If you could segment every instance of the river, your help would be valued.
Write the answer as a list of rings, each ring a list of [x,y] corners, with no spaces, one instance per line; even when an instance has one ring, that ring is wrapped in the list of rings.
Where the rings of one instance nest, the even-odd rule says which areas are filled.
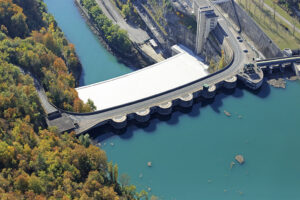
[[[300,134],[299,130],[300,108],[300,82],[288,82],[287,89],[276,89],[264,84],[261,90],[255,94],[243,88],[238,88],[233,92],[221,93],[217,95],[214,102],[197,102],[190,111],[179,110],[175,112],[168,118],[163,118],[156,116],[145,126],[131,124],[124,133],[120,134],[113,133],[110,129],[99,129],[92,131],[100,136],[95,139],[107,153],[108,158],[119,165],[120,174],[127,173],[131,178],[131,183],[137,185],[138,190],[151,188],[150,194],[154,194],[162,199],[192,200],[199,199],[228,200],[242,199],[251,200],[289,200],[300,199]],[[45,0],[49,10],[54,16],[70,41],[75,44],[76,51],[83,65],[82,85],[93,83],[121,75],[132,71],[127,67],[118,63],[115,58],[104,49],[82,19],[72,0]],[[231,169],[230,165],[236,154],[242,154],[246,161],[244,165],[235,164]],[[224,114],[225,109],[233,115],[229,118]],[[148,161],[152,161],[152,167],[147,166]]]

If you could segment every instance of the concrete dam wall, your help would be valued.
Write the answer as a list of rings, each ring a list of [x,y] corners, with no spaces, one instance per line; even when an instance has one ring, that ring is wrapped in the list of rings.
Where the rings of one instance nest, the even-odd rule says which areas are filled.
[[[257,49],[267,58],[275,57],[279,57],[282,56],[282,53],[278,46],[268,37],[256,23],[239,5],[235,4],[237,13],[238,16],[240,21],[242,30],[242,34],[245,34],[249,39],[253,41]],[[219,5],[223,11],[223,13],[224,11],[237,26],[238,22],[236,18],[233,6],[231,2],[227,2]]]

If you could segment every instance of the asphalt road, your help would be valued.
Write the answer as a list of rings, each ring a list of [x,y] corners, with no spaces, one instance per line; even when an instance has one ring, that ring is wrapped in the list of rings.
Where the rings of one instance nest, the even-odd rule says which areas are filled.
[[[136,102],[129,103],[129,104],[101,111],[101,110],[96,113],[84,114],[84,115],[77,113],[70,113],[66,112],[69,116],[74,122],[78,123],[79,127],[76,131],[77,134],[83,133],[100,124],[100,123],[104,123],[116,116],[125,115],[156,106],[162,103],[171,101],[177,99],[182,96],[189,93],[193,93],[197,91],[201,90],[204,84],[212,85],[227,79],[237,74],[239,70],[243,68],[244,60],[244,54],[240,45],[236,37],[229,29],[227,23],[225,19],[222,19],[219,24],[224,29],[228,36],[228,39],[234,53],[234,59],[230,66],[223,71],[219,72],[212,76],[205,77],[191,84],[186,85],[179,88],[171,91],[167,91],[162,94],[159,94],[153,97],[146,98]],[[55,109],[48,101],[45,101],[46,97],[44,92],[37,88],[40,98],[44,108]]]
[[[243,68],[244,60],[244,54],[235,36],[228,28],[227,23],[225,19],[223,19],[220,24],[220,25],[225,31],[228,35],[228,39],[234,53],[234,59],[231,65],[225,70],[211,77],[205,78],[198,81],[192,84],[176,90],[164,93],[164,94],[136,102],[129,105],[125,105],[114,109],[114,108],[104,111],[99,111],[95,114],[86,115],[74,114],[69,115],[76,121],[77,121],[80,127],[75,132],[80,133],[85,132],[92,128],[96,126],[100,123],[117,116],[124,115],[132,113],[161,104],[161,103],[170,101],[178,98],[185,94],[189,93],[193,93],[200,90],[204,84],[212,85],[222,81],[236,75],[239,70]]]
[[[126,22],[122,16],[110,0],[95,0],[103,11],[105,15],[111,19],[115,24],[117,24],[123,29],[127,31],[130,39],[135,42],[139,44],[143,44],[146,40],[150,39],[150,38],[147,32],[138,27],[130,25]]]

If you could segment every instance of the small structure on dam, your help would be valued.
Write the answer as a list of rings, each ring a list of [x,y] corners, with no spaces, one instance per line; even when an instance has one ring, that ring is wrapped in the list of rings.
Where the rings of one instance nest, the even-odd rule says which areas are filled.
[[[217,25],[218,17],[215,12],[213,8],[209,5],[207,1],[199,2],[199,3],[195,1],[193,3],[194,11],[195,15],[196,13],[197,21],[197,31],[196,44],[195,51],[198,55],[199,54],[201,53],[205,42],[209,34]]]
[[[252,89],[257,89],[262,85],[264,77],[263,71],[255,64],[245,64],[243,69],[238,75],[239,79],[243,81],[246,86]]]
[[[126,127],[128,121],[134,120],[141,123],[147,122],[154,113],[161,115],[167,115],[171,114],[174,106],[180,106],[184,108],[191,107],[195,98],[202,97],[206,99],[210,99],[214,98],[218,90],[223,88],[228,89],[232,89],[236,87],[237,79],[241,80],[248,87],[254,89],[258,89],[263,82],[264,72],[271,73],[275,67],[282,69],[286,65],[293,65],[296,72],[300,72],[300,68],[297,63],[300,61],[300,56],[286,57],[254,61],[251,57],[251,63],[243,65],[250,62],[246,59],[244,43],[236,39],[240,36],[232,32],[217,8],[216,11],[221,18],[218,22],[219,34],[223,34],[221,39],[225,39],[229,46],[228,51],[232,52],[232,59],[223,69],[211,74],[208,71],[209,66],[205,64],[201,58],[197,56],[198,51],[194,52],[181,45],[176,45],[172,47],[172,57],[148,67],[113,79],[78,88],[76,89],[80,98],[86,102],[91,99],[97,107],[97,111],[90,113],[74,113],[59,109],[49,102],[45,93],[40,86],[36,85],[37,90],[43,107],[46,111],[47,117],[46,121],[49,126],[56,126],[59,133],[74,130],[76,134],[83,134],[93,128],[107,124],[117,129],[122,129]],[[215,26],[216,21],[212,20],[217,17],[213,9],[207,7],[202,10],[197,8],[198,19],[197,42],[197,47],[202,48],[200,43],[205,41],[208,34]],[[213,8],[213,4],[209,5]]]
[[[158,95],[165,92],[179,87],[206,76],[210,73],[207,70],[209,66],[203,63],[203,60],[192,52],[192,51],[181,45],[176,45],[172,47],[174,56],[161,62],[140,70],[109,80],[82,87],[76,89],[80,98],[87,103],[88,98],[93,101],[97,108],[97,110],[102,110],[122,105]],[[160,109],[164,111],[164,108]]]

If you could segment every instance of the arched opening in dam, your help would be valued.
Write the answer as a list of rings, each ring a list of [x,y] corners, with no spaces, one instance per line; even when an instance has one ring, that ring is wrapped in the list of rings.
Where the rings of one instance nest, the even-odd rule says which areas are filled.
[[[299,82],[288,82],[286,90],[271,88],[265,84],[258,93],[252,93],[241,88],[236,89],[228,95],[224,93],[219,93],[213,102],[197,102],[188,113],[184,114],[179,109],[163,121],[155,116],[147,126],[140,128],[134,124],[130,124],[124,133],[117,135],[111,129],[105,130],[99,129],[93,130],[100,136],[94,140],[107,152],[108,158],[119,164],[120,174],[125,173],[129,174],[132,183],[137,185],[138,190],[151,188],[150,194],[154,194],[162,199],[262,199],[282,200],[287,198],[294,199],[300,198],[298,191],[300,183],[300,159],[298,155],[300,136],[297,131],[300,114],[300,109],[298,105],[300,101]],[[121,64],[103,48],[89,29],[81,17],[72,0],[45,0],[50,12],[54,15],[60,26],[70,41],[75,44],[76,50],[83,65],[84,71],[83,75],[84,85],[94,83],[128,73],[133,70]],[[243,154],[246,164],[230,166],[236,154]],[[224,114],[225,110],[231,113],[231,118]],[[147,166],[148,161],[153,163],[151,168]]]

